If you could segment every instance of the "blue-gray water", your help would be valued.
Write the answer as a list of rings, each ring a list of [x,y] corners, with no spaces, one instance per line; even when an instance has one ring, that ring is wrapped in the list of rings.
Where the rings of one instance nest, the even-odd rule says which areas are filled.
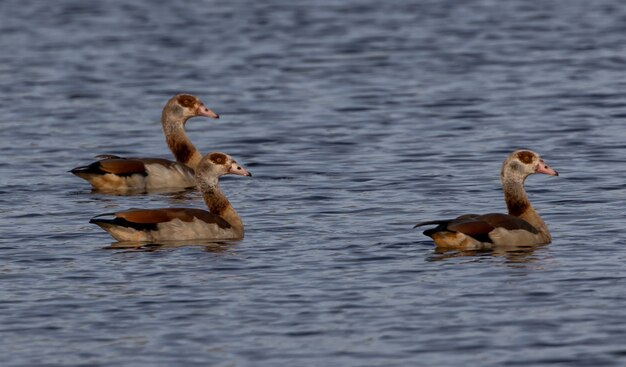
[[[622,366],[626,364],[626,250],[625,220],[626,181],[626,8],[620,0],[478,1],[291,1],[79,1],[29,2],[6,0],[0,3],[0,324],[0,365],[5,366],[414,366],[541,366]],[[127,196],[92,193],[87,183],[66,172],[101,153],[170,157],[159,126],[161,107],[170,96],[182,91],[195,94],[223,117],[217,121],[197,118],[187,123],[190,137],[203,152],[225,151],[254,172],[253,178],[227,177],[221,184],[246,224],[246,240],[229,245],[162,247],[150,246],[140,250],[111,250],[112,238],[87,221],[96,214],[133,207],[204,206],[196,192]],[[526,181],[531,200],[551,228],[554,243],[534,250],[437,254],[430,239],[410,227],[416,222],[484,211],[505,211],[498,179],[501,160],[520,146],[536,150],[562,175],[533,177]]]

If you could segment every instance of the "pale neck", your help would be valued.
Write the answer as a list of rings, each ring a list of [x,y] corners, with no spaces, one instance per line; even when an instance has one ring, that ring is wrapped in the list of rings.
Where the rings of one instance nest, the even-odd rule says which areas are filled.
[[[202,193],[205,202],[210,213],[218,215],[229,223],[233,227],[234,231],[243,237],[244,229],[241,219],[230,203],[229,201],[221,190],[216,179],[214,180],[202,178],[198,178],[198,187]]]
[[[202,157],[200,153],[191,142],[184,129],[185,124],[189,117],[177,116],[167,113],[164,109],[162,117],[162,125],[167,144],[178,162],[182,163],[195,170]]]
[[[524,179],[519,180],[509,179],[503,179],[502,185],[504,192],[504,196],[509,215],[516,216],[526,221],[539,231],[539,233],[549,242],[551,241],[551,236],[547,226],[543,220],[532,206],[524,188]]]

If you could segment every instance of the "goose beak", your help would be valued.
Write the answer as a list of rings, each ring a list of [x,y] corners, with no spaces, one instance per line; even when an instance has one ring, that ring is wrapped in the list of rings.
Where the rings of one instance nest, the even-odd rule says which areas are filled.
[[[536,170],[536,173],[548,174],[549,175],[555,176],[559,176],[558,172],[557,171],[553,169],[542,160],[538,163]]]
[[[219,115],[212,110],[203,105],[201,105],[197,108],[196,112],[196,116],[203,116],[215,119],[219,119]]]
[[[233,163],[228,173],[237,175],[246,176],[251,176],[253,175],[244,168],[236,163]]]

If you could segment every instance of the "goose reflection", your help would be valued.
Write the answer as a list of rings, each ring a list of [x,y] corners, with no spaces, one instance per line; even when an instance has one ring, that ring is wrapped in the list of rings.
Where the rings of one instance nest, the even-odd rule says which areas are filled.
[[[505,258],[507,264],[528,264],[535,263],[545,258],[537,255],[536,252],[539,249],[546,248],[548,245],[536,245],[532,246],[528,245],[522,246],[509,246],[499,247],[489,250],[451,250],[450,248],[436,247],[433,252],[427,257],[427,261],[441,261],[459,258],[471,258],[500,257]]]
[[[223,253],[232,250],[239,241],[222,241],[218,242],[204,241],[172,241],[148,242],[135,242],[126,241],[122,242],[114,242],[102,248],[106,250],[114,250],[122,252],[147,252],[170,251],[182,248],[188,248],[193,247],[202,248],[204,251],[214,253]]]

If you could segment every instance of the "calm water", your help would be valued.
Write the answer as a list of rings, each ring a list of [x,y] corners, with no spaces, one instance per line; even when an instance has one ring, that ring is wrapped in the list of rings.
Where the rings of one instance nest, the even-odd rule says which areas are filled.
[[[0,365],[5,366],[258,366],[494,366],[505,365],[622,366],[626,364],[626,252],[624,226],[626,191],[626,8],[620,0],[478,1],[192,1],[25,2],[7,0],[0,2],[0,122]],[[102,153],[171,157],[162,137],[159,119],[162,106],[171,95],[183,91],[196,94],[223,117],[219,120],[193,119],[187,124],[190,137],[203,152],[226,151],[251,170],[254,178],[226,177],[221,184],[246,224],[246,239],[232,244],[110,249],[113,239],[88,221],[95,214],[133,207],[204,206],[199,195],[193,191],[127,197],[92,193],[86,183],[66,172]],[[415,222],[472,212],[505,210],[498,179],[501,162],[510,151],[523,147],[537,150],[562,176],[531,177],[526,183],[532,201],[549,225],[555,242],[539,249],[474,253],[436,253],[429,238],[410,228]]]

